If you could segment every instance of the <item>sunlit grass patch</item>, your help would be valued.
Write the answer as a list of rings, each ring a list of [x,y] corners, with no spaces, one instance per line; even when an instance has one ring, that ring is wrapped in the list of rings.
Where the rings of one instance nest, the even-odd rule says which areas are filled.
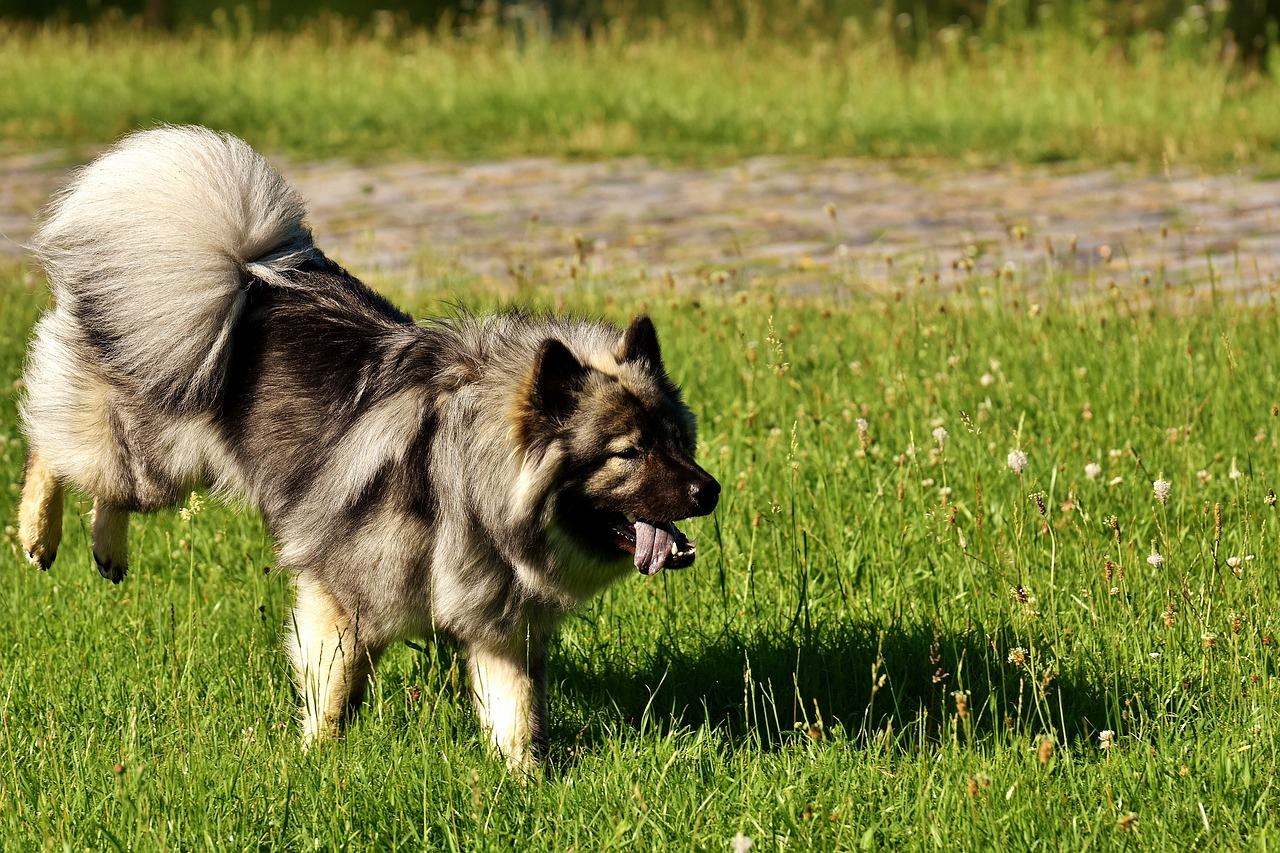
[[[204,124],[234,132],[265,149],[308,156],[372,157],[392,153],[464,159],[520,155],[592,157],[639,154],[674,160],[722,160],[759,154],[959,159],[980,163],[1078,161],[1092,163],[1274,168],[1280,105],[1274,80],[1230,65],[1218,40],[1180,46],[1178,40],[1098,40],[1063,25],[1051,25],[998,39],[940,34],[916,54],[903,53],[890,30],[853,28],[804,38],[718,35],[713,27],[602,31],[596,38],[533,38],[496,26],[457,36],[416,30],[396,35],[352,29],[333,21],[290,34],[231,27],[163,36],[118,23],[93,28],[0,26],[0,129],[8,146],[102,145],[131,130],[159,122]]]
[[[726,487],[717,514],[695,524],[701,562],[686,572],[626,580],[567,624],[553,652],[553,748],[547,777],[522,787],[484,754],[456,656],[428,642],[390,651],[357,723],[343,742],[302,753],[279,635],[289,595],[258,516],[215,500],[132,520],[132,574],[119,588],[98,579],[88,552],[84,501],[69,497],[66,542],[49,574],[25,565],[7,528],[1,550],[0,642],[8,653],[0,711],[0,836],[54,846],[331,848],[726,849],[738,835],[762,849],[1015,845],[1019,847],[1258,846],[1275,835],[1277,730],[1277,468],[1280,410],[1272,353],[1280,328],[1275,292],[1259,282],[1243,300],[1195,281],[1144,289],[1140,281],[1112,284],[1065,267],[1046,280],[998,246],[989,269],[941,271],[937,289],[912,289],[914,270],[862,297],[851,274],[838,294],[797,300],[767,283],[689,294],[660,282],[577,281],[572,291],[531,283],[529,300],[621,319],[645,309],[656,318],[668,364],[700,418],[700,457]],[[23,345],[45,296],[15,271],[0,282],[0,509],[11,526],[25,449],[13,417]]]

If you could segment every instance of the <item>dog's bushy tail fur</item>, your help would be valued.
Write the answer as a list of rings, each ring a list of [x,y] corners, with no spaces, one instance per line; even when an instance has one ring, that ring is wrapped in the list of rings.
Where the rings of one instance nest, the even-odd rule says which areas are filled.
[[[273,286],[289,286],[289,271],[319,254],[305,223],[305,202],[265,160],[240,139],[203,128],[168,126],[131,134],[82,171],[50,205],[31,247],[45,269],[59,310],[71,313],[108,371],[165,409],[191,411],[209,406],[218,398],[224,381],[231,334],[245,305],[247,284],[254,279]]]

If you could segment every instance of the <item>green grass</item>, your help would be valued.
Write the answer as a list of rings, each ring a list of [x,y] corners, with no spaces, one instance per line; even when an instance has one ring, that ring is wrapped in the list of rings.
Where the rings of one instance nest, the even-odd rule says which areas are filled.
[[[1215,169],[1280,167],[1280,91],[1273,76],[1249,73],[1224,61],[1222,40],[1187,27],[1129,38],[1094,38],[1058,23],[997,38],[952,27],[924,40],[916,54],[902,52],[891,21],[874,28],[851,25],[833,35],[778,34],[751,28],[746,36],[719,35],[707,20],[629,34],[621,26],[593,40],[522,38],[512,31],[482,26],[464,37],[418,32],[381,36],[330,22],[294,34],[256,33],[247,24],[164,37],[127,25],[33,28],[0,23],[0,136],[9,149],[35,150],[50,146],[100,146],[137,127],[160,122],[205,124],[237,133],[260,147],[306,157],[428,156],[464,159],[532,155],[595,157],[637,154],[672,160],[722,160],[751,155],[858,156],[955,159],[979,163],[1030,162],[1137,163],[1149,170],[1189,164]]]
[[[187,521],[173,511],[132,520],[132,575],[117,588],[96,577],[86,538],[86,502],[71,498],[60,559],[47,575],[24,564],[6,527],[0,593],[0,836],[11,849],[261,849],[726,850],[739,832],[761,849],[1265,849],[1280,840],[1275,767],[1280,749],[1280,614],[1277,379],[1273,356],[1280,320],[1274,291],[1235,305],[1201,282],[1153,286],[1070,274],[1044,258],[1019,264],[1011,280],[944,270],[938,284],[910,289],[916,270],[892,272],[910,295],[897,299],[791,301],[765,288],[692,297],[611,287],[608,279],[568,297],[551,286],[539,300],[620,319],[645,308],[657,318],[669,364],[701,419],[701,458],[726,486],[718,513],[696,525],[701,561],[691,570],[627,579],[567,623],[552,652],[552,755],[547,775],[522,787],[485,753],[454,654],[445,646],[397,646],[387,656],[360,718],[343,741],[302,753],[279,635],[290,596],[257,515],[212,501]],[[24,451],[13,407],[25,339],[44,299],[12,271],[0,281],[0,513],[12,523]],[[1173,484],[1167,504],[1157,502],[1151,483],[1160,476]],[[1012,448],[1029,457],[1021,476],[1007,466]]]

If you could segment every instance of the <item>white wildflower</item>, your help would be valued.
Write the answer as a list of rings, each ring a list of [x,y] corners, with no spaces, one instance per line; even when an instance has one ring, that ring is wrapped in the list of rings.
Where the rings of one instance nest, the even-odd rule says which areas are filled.
[[[1007,461],[1008,467],[1017,474],[1021,475],[1026,467],[1028,460],[1026,453],[1021,450],[1015,449],[1008,453]]]
[[[1158,551],[1153,548],[1152,553],[1147,558],[1148,564],[1155,568],[1159,568],[1164,562],[1164,557]]]
[[[988,387],[994,384],[995,380],[994,376],[990,373],[984,373],[979,380],[980,384],[984,387]]]
[[[939,447],[944,446],[948,436],[947,430],[944,427],[940,426],[934,429],[932,434]]]
[[[1171,493],[1172,484],[1168,481],[1161,478],[1153,481],[1153,489],[1156,497],[1162,505],[1166,503]]]
[[[1109,481],[1109,486],[1115,486],[1120,485],[1123,481],[1123,476],[1116,476]]]
[[[1094,480],[1101,474],[1102,470],[1101,466],[1095,462],[1091,462],[1086,465],[1084,469],[1086,477],[1090,480]]]
[[[735,853],[746,853],[754,847],[754,842],[752,838],[739,831],[733,838],[731,842],[731,850]]]
[[[1112,746],[1114,742],[1115,734],[1114,730],[1103,730],[1099,732],[1098,737],[1100,747],[1104,750],[1109,750]]]

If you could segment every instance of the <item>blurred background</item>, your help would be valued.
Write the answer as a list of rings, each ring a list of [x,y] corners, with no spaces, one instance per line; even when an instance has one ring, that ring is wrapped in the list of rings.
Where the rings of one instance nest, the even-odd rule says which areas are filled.
[[[232,5],[211,0],[0,0],[0,152],[60,149],[78,158],[130,130],[158,122],[196,122],[238,133],[255,144],[295,158],[425,157],[467,160],[535,156],[599,159],[638,155],[669,162],[728,162],[754,156],[945,158],[968,166],[1007,163],[1135,164],[1151,172],[1179,167],[1280,172],[1280,88],[1276,84],[1280,0],[1124,0],[884,0],[875,3],[846,0],[553,0],[513,3],[496,0],[390,0],[386,2],[271,0]]]
[[[706,3],[677,0],[548,0],[544,2],[480,2],[476,0],[382,0],[376,4],[354,0],[260,0],[234,5],[210,0],[54,0],[0,0],[0,16],[28,21],[88,24],[107,19],[134,19],[152,28],[175,31],[205,26],[224,27],[228,18],[261,29],[300,29],[330,17],[339,17],[358,27],[418,27],[463,30],[492,19],[541,37],[570,34],[592,34],[611,27],[653,27],[699,23],[717,28],[723,35],[747,37],[758,34],[806,39],[852,31],[888,34],[907,51],[918,50],[931,41],[970,35],[997,38],[1039,27],[1054,27],[1097,40],[1155,33],[1182,41],[1220,41],[1247,60],[1265,61],[1268,47],[1275,43],[1280,0],[1211,0],[1207,4],[1177,0],[1079,0],[890,0],[866,2],[847,0],[718,0]]]

